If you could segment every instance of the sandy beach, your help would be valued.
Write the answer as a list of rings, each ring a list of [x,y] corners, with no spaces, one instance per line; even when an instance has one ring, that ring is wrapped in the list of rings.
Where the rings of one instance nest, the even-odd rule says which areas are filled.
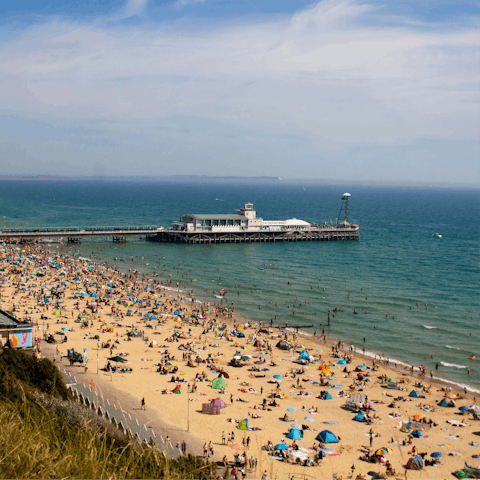
[[[265,470],[268,478],[341,478],[360,478],[370,472],[386,475],[389,468],[399,478],[405,478],[405,465],[412,456],[425,453],[424,463],[432,461],[432,453],[439,452],[437,465],[408,471],[408,479],[448,478],[467,463],[478,468],[480,449],[480,422],[473,419],[477,401],[470,393],[449,391],[448,385],[431,379],[430,372],[395,371],[378,359],[366,358],[328,337],[306,337],[239,318],[232,310],[199,303],[187,292],[176,292],[161,285],[159,278],[115,271],[87,260],[58,256],[38,246],[5,246],[1,251],[1,308],[37,324],[36,334],[41,340],[39,353],[74,372],[79,382],[91,383],[107,397],[120,399],[124,408],[169,435],[173,443],[187,441],[187,452],[202,455],[204,443],[212,442],[214,460],[233,462],[235,454],[245,452],[247,460],[256,459],[256,467],[247,469],[247,478],[261,478]],[[220,397],[226,405],[217,416],[202,413],[202,405]],[[70,365],[67,348],[82,353],[87,349],[87,369],[80,363]],[[356,400],[368,422],[355,421],[356,412],[344,408],[349,400]],[[326,429],[336,436],[338,443],[321,444],[315,437]],[[294,423],[302,427],[302,438],[293,441],[286,436]],[[286,444],[285,457],[263,448],[269,444]],[[212,380],[223,376],[226,384],[223,389],[212,388]],[[252,431],[236,428],[243,419],[247,419]],[[455,403],[452,408],[438,405],[442,400]],[[297,457],[303,462],[313,462],[312,467],[296,464]],[[47,335],[53,335],[57,343],[44,342]],[[280,340],[286,341],[287,350],[276,347]],[[107,360],[115,355],[128,362]],[[410,435],[420,429],[420,439]],[[418,391],[418,398],[409,396],[413,390]],[[371,456],[384,447],[386,453]],[[145,402],[145,411],[140,410],[142,398]],[[401,427],[416,420],[409,429]],[[324,457],[318,460],[320,446]],[[235,440],[227,442],[233,432]],[[172,393],[178,386],[181,393]],[[368,463],[368,458],[380,463]]]

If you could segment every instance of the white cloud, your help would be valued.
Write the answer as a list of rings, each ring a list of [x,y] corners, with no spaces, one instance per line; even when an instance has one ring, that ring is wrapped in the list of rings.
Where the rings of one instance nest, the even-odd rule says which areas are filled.
[[[184,7],[189,5],[193,5],[203,3],[207,0],[175,0],[174,4],[177,9],[180,9]]]
[[[145,10],[147,6],[149,0],[127,0],[125,5],[120,11],[109,18],[110,20],[115,21],[130,18],[134,16],[138,16],[142,14]]]
[[[172,24],[109,27],[53,22],[27,31],[0,49],[0,100],[2,109],[19,115],[56,116],[83,123],[103,121],[95,127],[103,131],[143,132],[144,140],[158,145],[188,139],[201,147],[221,138],[236,147],[233,134],[244,136],[243,152],[260,148],[264,156],[283,157],[278,146],[290,140],[291,151],[305,152],[312,156],[360,145],[407,145],[420,139],[472,141],[478,136],[478,33],[477,28],[440,25],[425,28],[405,23],[395,24],[387,14],[367,3],[326,0],[292,16],[248,23],[223,22],[216,25]],[[156,128],[177,115],[182,118],[182,128],[174,133]],[[146,0],[128,2],[124,12],[127,17],[142,13]],[[197,122],[190,119],[208,119],[208,134],[194,135],[200,130]],[[262,158],[257,149],[252,155]]]

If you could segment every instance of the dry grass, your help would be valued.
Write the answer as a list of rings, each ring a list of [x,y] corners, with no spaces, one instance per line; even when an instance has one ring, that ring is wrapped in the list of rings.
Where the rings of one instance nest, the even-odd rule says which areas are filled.
[[[205,465],[202,460],[194,457],[183,458],[178,461],[169,461],[157,450],[134,442],[113,438],[106,429],[100,430],[98,423],[94,427],[86,414],[83,425],[78,423],[78,414],[75,414],[76,427],[72,427],[59,413],[59,409],[54,413],[45,407],[26,400],[20,404],[6,402],[0,403],[0,423],[1,427],[0,446],[0,478],[99,478],[163,478],[167,479],[196,478],[211,474],[214,469],[211,465]]]

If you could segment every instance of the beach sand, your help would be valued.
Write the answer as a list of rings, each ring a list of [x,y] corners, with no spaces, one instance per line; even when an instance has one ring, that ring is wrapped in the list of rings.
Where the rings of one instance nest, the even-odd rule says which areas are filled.
[[[228,330],[246,322],[233,315],[233,320],[220,313],[215,317],[213,307],[202,306],[210,311],[198,326],[187,320],[193,310],[201,306],[190,301],[187,294],[155,287],[153,278],[127,276],[84,260],[57,257],[39,247],[8,247],[2,258],[3,276],[1,309],[14,310],[19,319],[27,317],[38,324],[37,336],[67,328],[68,342],[59,344],[41,343],[41,353],[75,374],[78,382],[89,383],[92,379],[95,387],[107,398],[121,403],[123,409],[163,435],[168,435],[174,445],[185,438],[188,453],[203,454],[203,443],[212,441],[215,461],[227,456],[229,463],[237,451],[222,443],[222,432],[235,434],[235,445],[251,437],[245,454],[257,458],[257,467],[247,471],[247,478],[260,478],[266,469],[268,478],[310,477],[315,478],[351,477],[354,465],[354,477],[372,471],[385,474],[386,466],[366,462],[359,459],[370,446],[370,428],[374,433],[371,452],[386,446],[393,451],[385,455],[400,479],[405,477],[405,467],[414,445],[418,452],[427,452],[426,459],[435,451],[443,453],[439,464],[419,471],[408,470],[408,478],[449,478],[451,473],[464,467],[464,462],[477,467],[480,461],[471,456],[480,453],[480,446],[468,445],[480,441],[480,437],[472,433],[480,431],[480,422],[472,420],[472,414],[458,415],[458,407],[471,405],[474,400],[472,396],[456,400],[456,408],[443,408],[436,405],[446,394],[439,382],[431,384],[429,378],[414,377],[408,372],[396,372],[377,361],[377,371],[372,369],[372,359],[365,359],[356,353],[346,367],[351,373],[347,375],[332,351],[333,339],[299,337],[294,341],[292,332],[288,332],[288,340],[303,347],[285,351],[275,346],[283,335],[276,327],[261,334],[253,318],[244,338],[220,338],[214,330],[204,333],[212,320],[229,325]],[[296,423],[311,426],[296,444],[307,449],[313,459],[315,438],[320,431],[328,429],[340,438],[340,442],[327,445],[332,451],[315,466],[307,467],[279,461],[261,448],[268,442],[293,444],[286,436],[293,422],[281,421],[289,407],[297,410],[288,414]],[[225,370],[229,375],[224,395],[210,385],[217,376],[204,362],[195,367],[188,367],[178,347],[194,342],[194,356],[206,359],[209,354],[219,360],[210,367]],[[371,425],[353,421],[355,413],[342,408],[350,394],[366,395],[373,406],[369,416],[378,416]],[[172,374],[162,375],[156,371],[166,350],[176,358],[168,363],[179,367],[174,376],[196,385],[196,391],[189,394],[187,384],[180,383],[181,394],[161,394],[162,390],[172,391],[177,384],[170,382]],[[423,426],[422,437],[405,446],[400,445],[409,435],[397,428],[415,415],[424,415],[438,426]],[[121,366],[133,369],[131,373],[113,373],[102,370],[108,357],[124,353],[129,363]],[[280,405],[264,411],[258,409],[277,386],[273,375],[282,375],[279,385],[285,398],[275,400]],[[202,403],[221,397],[227,405],[218,416],[201,414]],[[134,302],[129,305],[129,291],[146,302],[162,301],[155,310],[156,320],[146,321],[143,316],[152,310],[152,305],[141,308]],[[70,366],[67,357],[67,347],[82,353],[87,347],[88,371],[81,365]],[[334,377],[329,386],[321,386],[320,363],[328,364]],[[427,394],[416,388],[426,398],[409,398],[408,394],[418,381],[431,386]],[[108,284],[114,284],[108,304],[100,303],[96,314],[87,305],[108,293]],[[354,391],[350,388],[357,380],[356,366],[361,364],[369,368],[360,368],[368,381]],[[304,348],[317,359],[305,366],[294,363]],[[387,389],[380,377],[396,377],[404,391]],[[227,365],[237,352],[252,356],[238,368]],[[268,341],[272,351],[246,343],[255,332],[258,340]],[[52,306],[51,287],[62,290],[60,308]],[[237,422],[246,418],[257,430],[248,431],[236,429]],[[99,335],[99,342],[118,341],[113,350],[98,347],[93,335]],[[126,332],[132,330],[132,325],[145,334],[127,341]],[[176,342],[167,341],[175,329],[188,337]],[[94,325],[84,329],[74,320],[85,311],[83,319]],[[194,382],[195,375],[203,372],[210,381]],[[327,391],[333,398],[325,401],[317,398],[321,391]],[[99,298],[75,295],[81,291],[96,292]],[[44,307],[41,287],[51,300]],[[428,412],[419,407],[423,404],[433,406],[434,412]],[[453,426],[446,421],[466,422],[467,426]],[[45,273],[44,277],[24,276],[38,271]],[[22,260],[17,266],[9,248]],[[184,323],[172,313],[181,310]],[[291,371],[303,369],[303,373],[294,378]],[[352,355],[350,351],[339,350],[338,356]],[[388,407],[395,397],[403,397],[392,407]],[[250,372],[252,366],[269,371]],[[146,411],[140,411],[142,397],[146,404]],[[153,339],[158,343],[155,347],[148,346]],[[310,396],[299,396],[298,392],[308,392]],[[390,417],[395,411],[400,414],[396,419]],[[313,408],[319,413],[303,410]],[[58,263],[56,268],[48,258]],[[254,364],[262,359],[265,364]],[[127,317],[129,309],[135,312]]]

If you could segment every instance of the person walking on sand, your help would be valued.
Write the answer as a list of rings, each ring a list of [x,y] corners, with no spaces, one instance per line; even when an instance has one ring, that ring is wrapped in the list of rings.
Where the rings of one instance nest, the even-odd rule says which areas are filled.
[[[146,410],[145,401],[144,396],[141,401],[141,410]]]

